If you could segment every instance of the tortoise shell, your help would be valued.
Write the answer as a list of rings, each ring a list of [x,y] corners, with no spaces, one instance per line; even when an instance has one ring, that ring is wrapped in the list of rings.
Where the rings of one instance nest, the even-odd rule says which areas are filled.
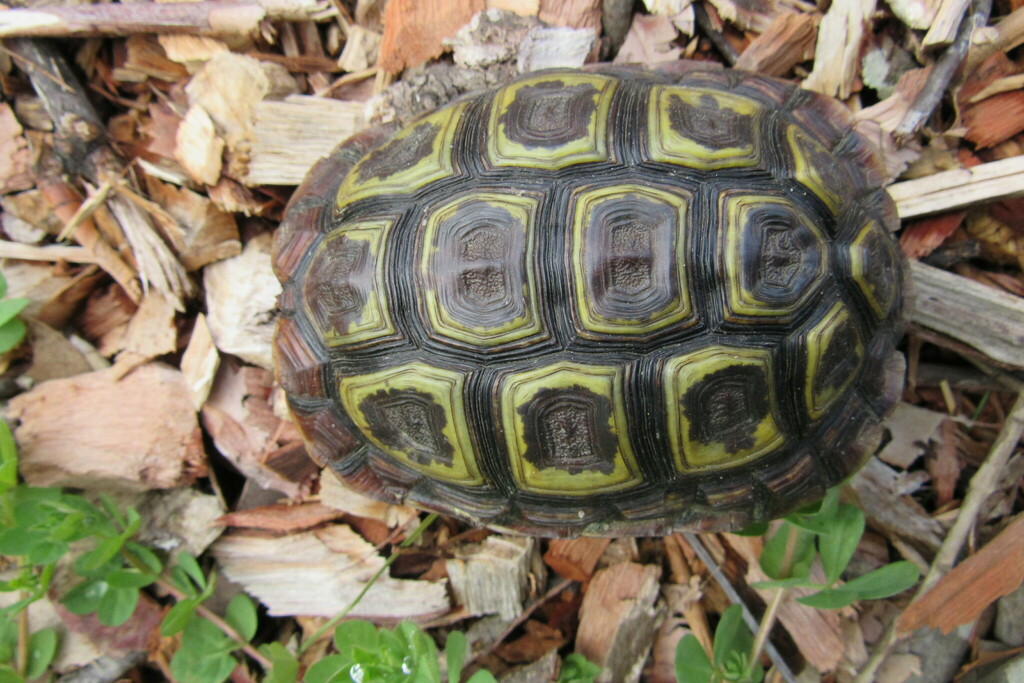
[[[898,224],[893,204],[883,189],[883,163],[840,103],[777,80],[721,69],[677,73],[553,71],[529,74],[493,91],[462,98],[399,130],[376,128],[349,140],[314,168],[290,204],[275,247],[275,268],[284,285],[275,347],[278,376],[311,453],[355,489],[387,501],[411,504],[481,524],[544,536],[659,534],[681,529],[728,529],[781,514],[815,498],[857,469],[878,442],[879,425],[902,385],[902,356],[895,352],[904,315],[905,262],[890,233]]]

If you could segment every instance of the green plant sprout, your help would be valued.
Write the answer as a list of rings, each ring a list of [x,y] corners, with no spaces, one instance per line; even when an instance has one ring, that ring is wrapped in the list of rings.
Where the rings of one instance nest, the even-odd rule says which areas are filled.
[[[839,501],[839,487],[829,490],[823,501],[786,516],[765,544],[758,563],[770,580],[751,584],[755,588],[772,592],[756,635],[752,636],[742,621],[742,612],[738,604],[728,608],[722,616],[714,635],[711,657],[703,648],[695,636],[690,633],[680,640],[676,653],[676,675],[678,683],[759,683],[764,677],[760,656],[786,592],[794,587],[815,589],[814,593],[797,598],[798,603],[817,609],[834,609],[844,607],[858,601],[884,598],[903,592],[915,584],[920,576],[917,567],[909,561],[896,561],[843,584],[839,582],[859,543],[865,528],[864,514],[859,508]],[[826,582],[820,583],[811,578],[812,568],[819,562]],[[768,525],[759,525],[744,532],[749,535],[764,535]]]

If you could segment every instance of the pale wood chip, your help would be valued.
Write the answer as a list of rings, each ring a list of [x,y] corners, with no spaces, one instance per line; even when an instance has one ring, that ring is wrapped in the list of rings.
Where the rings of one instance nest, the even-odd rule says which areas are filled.
[[[21,377],[29,379],[36,385],[48,380],[69,377],[88,372],[92,369],[84,354],[68,341],[63,334],[38,320],[26,319],[28,333],[27,337],[32,349],[32,361]]]
[[[445,0],[392,0],[385,9],[384,31],[380,46],[379,68],[391,73],[396,73],[410,66],[417,66],[442,54],[445,49],[443,41],[451,36],[477,13],[485,8],[485,0],[467,0],[457,3],[452,3]]]
[[[534,26],[528,33],[520,50],[517,67],[522,73],[551,68],[577,68],[583,65],[593,52],[597,39],[597,34],[593,29],[587,28],[577,29],[565,27],[556,27]]]
[[[487,0],[487,9],[507,10],[523,16],[536,16],[540,9],[541,4],[541,0]]]
[[[854,90],[860,67],[861,46],[870,18],[875,11],[877,0],[836,0],[826,13],[819,27],[814,59],[814,69],[801,85],[808,89],[841,99],[847,98]]]
[[[922,48],[931,49],[948,46],[954,39],[965,14],[970,4],[970,0],[941,0],[933,22],[922,42]]]
[[[747,0],[710,0],[709,4],[713,6],[721,19],[735,25],[744,30],[759,32],[764,32],[781,12],[789,11],[782,3],[769,0],[764,2]]]
[[[214,185],[220,177],[222,165],[222,155],[225,143],[216,133],[212,119],[200,105],[192,105],[178,127],[175,139],[174,158],[178,160],[195,181],[207,185]]]
[[[910,28],[918,30],[927,30],[934,21],[941,0],[889,0],[887,4],[897,18]]]
[[[360,102],[350,102],[318,97],[294,95],[283,101],[266,101],[258,103],[254,109],[253,141],[247,175],[242,180],[249,186],[267,185],[298,185],[314,163],[330,154],[336,146],[362,129],[365,124],[365,105]]]
[[[148,360],[177,350],[177,330],[175,324],[175,309],[173,304],[164,294],[152,291],[146,294],[127,326],[125,350]]]
[[[380,521],[390,528],[403,527],[409,524],[419,513],[416,509],[403,505],[392,505],[366,496],[345,485],[343,481],[328,469],[321,471],[319,497],[323,504],[356,516]]]
[[[629,683],[638,681],[653,641],[655,626],[659,618],[659,609],[655,605],[659,592],[660,566],[623,562],[601,570],[593,576],[579,611],[579,626],[575,646],[576,651],[604,668],[596,680],[603,683]]]
[[[898,402],[892,413],[883,423],[890,435],[889,441],[878,455],[881,460],[906,470],[923,454],[929,443],[937,438],[939,428],[946,418],[945,414],[903,402]]]
[[[200,429],[191,405],[184,379],[179,371],[160,364],[151,364],[138,368],[118,382],[114,368],[46,382],[10,400],[8,417],[20,421],[14,432],[19,446],[20,472],[28,483],[35,486],[63,486],[136,490],[186,486],[205,472],[205,457]]]
[[[123,63],[113,69],[113,77],[117,80],[125,82],[142,83],[148,78],[153,78],[171,83],[178,81],[188,76],[187,70],[181,65],[169,59],[154,35],[133,35],[124,40],[126,55]]]
[[[270,256],[272,237],[269,233],[263,233],[249,240],[240,255],[208,265],[204,270],[204,286],[206,294],[208,321],[215,343],[222,352],[235,355],[249,362],[265,368],[273,368],[271,342],[275,326],[274,313],[281,287],[272,269]]]
[[[949,170],[921,178],[896,183],[888,187],[889,193],[896,203],[900,217],[904,219],[968,207],[974,204],[1001,199],[1018,194],[1024,193],[1024,155],[982,164],[970,168]]]
[[[380,32],[358,25],[353,25],[348,28],[344,50],[338,59],[338,65],[343,71],[352,72],[363,71],[372,67],[377,62],[382,36]]]
[[[319,503],[309,502],[298,504],[276,504],[232,512],[219,517],[219,523],[229,527],[250,528],[285,533],[291,533],[308,530],[328,522],[337,520],[344,516],[343,512]]]
[[[477,616],[488,614],[497,614],[507,620],[514,619],[522,610],[522,603],[527,594],[529,583],[529,575],[536,542],[534,538],[490,536],[481,543],[461,546],[455,551],[453,558],[445,561],[453,596],[467,614]]]
[[[228,45],[221,40],[205,36],[187,35],[173,35],[163,34],[156,37],[170,60],[183,64],[190,72],[194,72],[199,66],[201,62],[208,60],[218,53],[229,51]]]
[[[0,195],[31,189],[36,185],[31,166],[31,154],[21,126],[9,104],[0,103]]]
[[[220,364],[220,356],[214,343],[204,313],[197,315],[189,342],[182,356],[180,367],[186,379],[193,405],[197,411],[201,409],[209,395]]]
[[[678,37],[678,32],[670,17],[661,15],[648,16],[637,14],[634,18],[626,37],[613,63],[632,63],[651,64],[677,60],[682,52],[682,48],[672,46],[673,41]]]
[[[308,615],[330,617],[346,609],[385,561],[374,548],[345,525],[333,525],[323,529],[275,537],[267,537],[248,532],[235,532],[224,535],[213,545],[212,552],[219,563],[225,576],[241,585],[264,604],[272,616]],[[449,605],[444,582],[393,579],[385,571],[369,588],[363,599],[348,613],[351,618],[382,619],[423,619],[448,613]]]
[[[602,0],[542,0],[537,15],[542,22],[552,26],[599,31],[601,27],[601,18]]]
[[[149,195],[163,209],[174,224],[180,235],[180,245],[176,245],[183,266],[189,271],[195,271],[208,264],[241,254],[241,244],[235,216],[218,207],[204,195],[150,178],[146,184]]]
[[[139,305],[130,299],[121,287],[115,283],[104,289],[96,291],[88,299],[78,321],[81,330],[85,337],[94,343],[102,356],[111,357],[125,348],[128,323]]]
[[[575,539],[553,539],[544,555],[544,561],[550,568],[561,576],[579,582],[585,582],[592,576],[599,560],[611,542],[610,538],[601,538],[584,537]]]

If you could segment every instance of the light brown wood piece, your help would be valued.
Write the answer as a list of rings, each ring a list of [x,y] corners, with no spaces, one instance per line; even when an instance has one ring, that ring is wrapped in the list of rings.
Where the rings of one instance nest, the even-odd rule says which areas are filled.
[[[176,247],[183,266],[190,272],[214,262],[239,255],[242,249],[235,216],[219,208],[207,196],[149,177],[147,187],[150,196],[170,221],[178,234]]]
[[[888,5],[895,15],[905,24],[912,29],[921,30],[928,29],[932,24],[937,13],[940,0],[889,0]]]
[[[972,44],[967,60],[965,72],[969,73],[974,70],[975,66],[982,63],[992,55],[1001,52],[1008,52],[1024,42],[1024,7],[1019,7],[1008,15],[1000,19],[994,26],[986,28],[979,32]]]
[[[998,362],[1015,367],[1024,367],[1024,299],[976,282],[967,278],[918,262],[911,262],[911,268],[913,277],[915,300],[912,316],[913,322],[953,338],[978,350]]]
[[[126,351],[148,359],[175,352],[177,348],[177,330],[175,324],[175,312],[173,304],[164,294],[151,290],[145,296],[128,324],[126,335]]]
[[[940,546],[945,533],[944,528],[910,497],[901,495],[897,473],[876,458],[871,458],[865,465],[849,482],[849,489],[853,494],[856,502],[865,512],[870,526],[891,538],[898,538],[921,550],[934,554]]]
[[[383,566],[384,560],[373,547],[346,525],[332,525],[322,529],[294,534],[272,536],[255,532],[234,532],[223,535],[213,546],[212,552],[225,576],[241,585],[267,607],[268,613],[273,616],[301,615],[331,617],[346,609],[367,584],[375,572]],[[369,588],[364,597],[348,615],[353,618],[384,620],[423,619],[440,616],[448,612],[449,604],[444,582],[393,579],[385,571]]]
[[[538,18],[543,22],[549,25],[577,29],[587,29],[599,31],[601,27],[601,0],[541,0],[537,14]]]
[[[282,101],[262,101],[255,106],[252,150],[247,174],[243,180],[248,185],[298,185],[313,164],[333,151],[336,146],[362,129],[365,124],[365,103],[344,101],[310,96],[293,95]]]
[[[391,505],[368,497],[348,487],[328,469],[321,471],[319,496],[321,503],[353,515],[380,521],[390,528],[407,526],[418,514],[417,510],[411,507],[402,505]]]
[[[32,380],[35,385],[48,380],[69,377],[88,372],[92,369],[84,354],[79,350],[60,332],[37,320],[26,319],[28,341],[32,350],[31,364],[21,377]]]
[[[463,0],[457,3],[446,0],[391,0],[385,9],[384,31],[380,47],[379,68],[393,74],[412,66],[417,66],[442,54],[445,50],[443,40],[450,37],[478,12],[486,8],[485,0]]]
[[[180,367],[187,382],[192,403],[196,411],[200,410],[206,401],[212,388],[220,363],[220,357],[213,340],[207,324],[205,314],[199,313],[196,318],[190,339],[181,359]]]
[[[205,457],[200,429],[192,409],[184,379],[179,371],[160,364],[151,364],[139,368],[116,382],[114,368],[46,382],[10,400],[8,417],[20,421],[14,432],[19,448],[20,472],[28,483],[35,486],[68,486],[140,490],[188,485],[205,471]]]
[[[179,161],[195,182],[208,185],[214,185],[220,179],[224,141],[216,135],[214,124],[208,113],[199,104],[190,107],[178,127],[175,138],[174,158]]]
[[[819,27],[814,59],[814,69],[802,85],[808,89],[841,99],[849,97],[854,91],[860,68],[861,47],[868,24],[877,4],[876,0],[836,0],[826,13]]]
[[[0,193],[4,194],[31,189],[35,183],[31,167],[32,162],[27,140],[23,134],[23,130],[10,105],[3,102],[0,106]]]
[[[77,263],[95,263],[96,259],[86,248],[79,246],[54,245],[40,246],[25,244],[0,239],[0,258],[8,258],[24,260],[53,262],[62,261]]]
[[[1024,193],[1024,155],[982,164],[970,168],[945,171],[922,178],[895,183],[888,188],[889,195],[895,200],[900,219],[904,219],[962,208],[988,201],[993,201]]]
[[[203,272],[207,306],[208,323],[216,345],[222,352],[235,355],[251,363],[266,368],[273,368],[271,345],[275,324],[273,315],[281,287],[272,269],[270,256],[272,237],[270,233],[262,233],[248,242],[240,255],[206,266]]]
[[[932,49],[946,46],[952,43],[970,3],[970,0],[943,0],[940,4],[933,23],[924,38],[922,44],[923,49]]]
[[[771,76],[782,76],[788,72],[797,64],[812,58],[817,34],[817,16],[810,14],[786,12],[778,15],[762,34],[753,40],[741,54],[734,67]]]
[[[527,594],[532,557],[536,546],[536,539],[525,537],[490,536],[481,543],[462,546],[457,549],[453,558],[445,562],[453,596],[466,614],[473,616],[496,614],[506,620],[512,620],[522,612],[522,604]]]
[[[649,651],[653,643],[654,632],[660,617],[659,609],[655,605],[659,593],[660,567],[653,565],[643,565],[631,562],[624,562],[598,571],[592,579],[579,610],[580,625],[577,632],[576,651],[604,668],[596,680],[602,683],[633,683],[639,680]]]
[[[612,540],[608,538],[583,537],[574,539],[553,539],[544,555],[544,561],[550,568],[561,576],[579,582],[584,582],[590,579],[599,559]]]
[[[285,533],[304,531],[339,519],[345,514],[338,510],[313,501],[298,504],[282,503],[262,506],[233,512],[223,515],[218,519],[219,523],[229,527],[248,528]]]

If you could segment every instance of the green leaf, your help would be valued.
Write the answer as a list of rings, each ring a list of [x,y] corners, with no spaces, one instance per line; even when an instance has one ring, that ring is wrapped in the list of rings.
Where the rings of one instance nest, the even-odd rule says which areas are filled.
[[[353,679],[348,675],[352,662],[350,658],[342,655],[329,655],[321,659],[308,668],[304,677],[304,683],[330,683],[341,682],[350,683]]]
[[[45,536],[38,532],[19,527],[6,530],[0,536],[0,555],[19,556],[23,556],[29,554],[36,545],[45,541]]]
[[[497,679],[488,671],[481,669],[476,672],[468,679],[466,683],[498,683]]]
[[[53,660],[56,652],[58,641],[58,632],[53,628],[44,628],[31,634],[29,641],[29,657],[26,672],[26,679],[31,680],[43,675]]]
[[[460,683],[462,670],[464,665],[467,648],[467,641],[465,635],[459,631],[451,631],[448,636],[445,645],[445,653],[447,668],[447,677],[448,683]]]
[[[230,653],[236,645],[218,627],[204,619],[194,619],[188,623],[183,632],[181,646],[171,662],[171,671],[174,679],[180,683],[220,683],[230,675],[237,663]]]
[[[226,608],[225,619],[232,628],[247,641],[251,641],[257,632],[258,620],[256,607],[250,598],[245,593],[239,593],[233,597]]]
[[[5,277],[0,271],[0,297],[4,297],[7,293],[8,285]]]
[[[151,573],[158,576],[163,570],[163,564],[157,555],[148,547],[135,541],[128,540],[125,544],[125,549],[129,552]]]
[[[830,586],[836,583],[846,568],[856,549],[864,532],[865,520],[863,512],[857,507],[847,504],[841,504],[835,512],[832,528],[829,533],[819,536],[818,545],[827,582]]]
[[[271,666],[269,670],[265,672],[263,683],[296,683],[298,677],[299,663],[297,658],[280,643],[272,642],[258,647],[260,653],[264,655],[270,662]]]
[[[97,611],[101,600],[110,588],[105,581],[97,579],[91,579],[82,582],[68,591],[62,599],[62,603],[70,612],[81,615],[93,613]]]
[[[342,622],[335,628],[333,639],[336,649],[340,652],[345,652],[357,647],[368,652],[376,652],[380,647],[380,636],[377,629],[370,621],[355,619]]]
[[[193,618],[197,607],[200,601],[196,598],[187,598],[179,601],[170,609],[164,617],[161,623],[161,635],[165,637],[171,636],[182,631]]]
[[[9,661],[13,659],[18,645],[18,621],[12,618],[0,620],[0,663]]]
[[[27,562],[33,565],[44,565],[55,563],[63,557],[67,552],[69,547],[67,543],[51,541],[45,541],[38,544],[30,550],[26,557]]]
[[[123,540],[119,537],[111,537],[98,542],[94,549],[80,557],[76,562],[75,566],[77,571],[82,574],[88,575],[88,573],[95,571],[108,564],[119,552],[123,544]]]
[[[744,655],[750,651],[753,643],[753,637],[743,620],[742,608],[738,605],[732,605],[724,611],[715,632],[713,643],[713,662],[715,667],[721,669],[731,654],[739,653]]]
[[[0,664],[0,683],[24,683],[25,679],[14,671],[12,667]]]
[[[602,670],[600,666],[591,662],[582,655],[577,653],[570,653],[563,661],[561,669],[559,674],[558,683],[593,683]]]
[[[9,351],[19,346],[27,334],[27,329],[25,324],[20,318],[14,318],[0,326],[0,354]]]
[[[17,448],[9,427],[5,421],[0,420],[0,492],[4,492],[18,484],[18,457]]]
[[[776,580],[808,576],[815,554],[814,534],[789,523],[783,523],[765,543],[760,560],[761,569],[772,579]]]
[[[753,522],[742,529],[732,532],[737,535],[756,537],[765,535],[768,531],[770,527],[769,522]]]
[[[818,609],[833,609],[843,607],[858,601],[885,598],[899,593],[913,586],[918,581],[919,571],[913,563],[906,561],[899,561],[880,568],[834,589],[828,589],[798,599],[799,603]]]
[[[22,297],[0,301],[0,326],[4,325],[15,318],[30,303],[29,299]]]
[[[812,581],[808,578],[802,577],[793,577],[795,578],[755,582],[749,584],[754,588],[758,590],[767,590],[779,588],[789,588],[804,587],[813,588],[822,586]]]
[[[139,598],[139,590],[135,588],[126,588],[110,587],[100,600],[96,611],[97,617],[102,624],[109,626],[118,626],[125,623],[131,616],[137,605]]]
[[[206,589],[207,585],[207,581],[204,573],[195,557],[187,552],[183,551],[177,555],[177,566],[181,567],[201,591]]]
[[[153,583],[157,577],[151,574],[146,574],[133,569],[117,569],[107,574],[106,580],[112,587],[140,589]]]
[[[713,671],[710,660],[707,654],[694,634],[687,634],[678,642],[675,655],[675,674],[677,683],[710,683]]]
[[[786,516],[785,520],[799,527],[817,534],[824,534],[830,532],[835,515],[839,505],[840,487],[835,487],[828,490],[824,498],[820,501],[797,511]]]

